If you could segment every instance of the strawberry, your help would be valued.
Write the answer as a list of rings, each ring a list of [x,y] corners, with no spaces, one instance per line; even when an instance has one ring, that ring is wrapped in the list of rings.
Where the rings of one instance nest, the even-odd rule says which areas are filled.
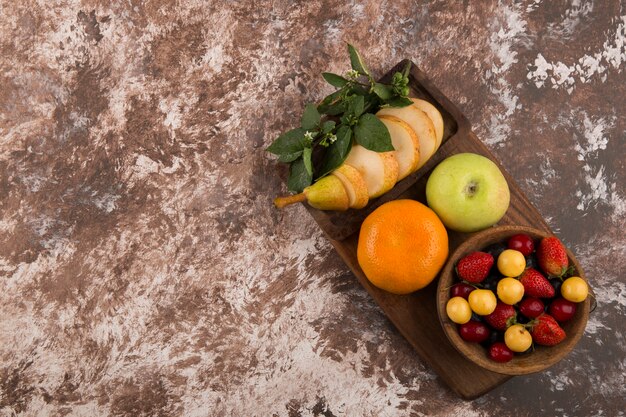
[[[473,252],[463,258],[458,262],[456,267],[457,275],[463,280],[472,283],[481,283],[487,276],[494,263],[494,259],[492,255],[482,252]]]
[[[548,237],[542,239],[537,250],[537,257],[540,268],[548,275],[553,276],[560,277],[564,275],[568,269],[569,263],[568,257],[565,248],[559,239],[555,237]]]
[[[558,344],[564,340],[566,336],[565,332],[559,325],[553,317],[544,313],[535,320],[530,332],[535,343],[546,346],[553,346]]]
[[[510,325],[515,321],[516,312],[513,306],[504,303],[499,300],[494,311],[490,314],[484,317],[488,324],[495,329],[500,331],[504,331]]]
[[[524,295],[529,297],[548,298],[552,298],[555,294],[554,288],[547,279],[538,271],[533,268],[527,268],[519,278],[520,281],[524,287]]]

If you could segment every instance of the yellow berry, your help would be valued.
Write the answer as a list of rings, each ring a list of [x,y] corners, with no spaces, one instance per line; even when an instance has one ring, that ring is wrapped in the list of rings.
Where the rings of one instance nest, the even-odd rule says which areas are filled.
[[[504,340],[507,347],[514,352],[525,352],[531,346],[532,342],[532,336],[522,325],[516,324],[509,327],[506,331],[504,336]]]
[[[523,272],[526,266],[526,261],[523,254],[517,250],[507,249],[502,252],[499,256],[497,261],[497,265],[498,269],[502,275],[509,277],[515,277],[520,276]]]
[[[460,297],[452,297],[448,302],[446,306],[446,312],[449,318],[455,323],[460,324],[464,324],[470,321],[472,312],[469,304],[464,298]]]
[[[586,282],[580,277],[575,276],[569,278],[565,280],[561,286],[561,293],[564,298],[569,301],[577,303],[584,301],[587,297],[588,293],[588,286]]]
[[[498,283],[497,288],[497,293],[498,297],[502,302],[506,304],[513,305],[519,302],[523,298],[524,292],[524,287],[522,283],[518,280],[510,277],[502,278]]]
[[[495,295],[492,291],[485,289],[478,289],[471,292],[468,299],[471,310],[480,315],[488,315],[492,313],[495,309],[497,304],[497,300]]]

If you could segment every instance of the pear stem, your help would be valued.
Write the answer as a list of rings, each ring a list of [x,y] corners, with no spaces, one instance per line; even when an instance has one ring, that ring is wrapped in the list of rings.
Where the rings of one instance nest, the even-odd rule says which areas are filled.
[[[279,197],[275,198],[274,201],[275,206],[280,209],[283,208],[288,205],[296,203],[305,201],[307,196],[303,193],[299,193],[299,194],[287,196]]]

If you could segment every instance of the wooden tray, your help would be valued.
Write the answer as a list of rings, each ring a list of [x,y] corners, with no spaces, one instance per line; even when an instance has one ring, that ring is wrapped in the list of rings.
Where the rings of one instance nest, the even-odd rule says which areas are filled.
[[[409,198],[425,203],[425,189],[427,178],[434,167],[447,157],[460,152],[471,152],[483,155],[494,161],[502,171],[509,184],[511,196],[510,207],[498,225],[524,225],[552,233],[540,214],[525,197],[513,179],[471,130],[468,120],[461,113],[426,77],[413,63],[410,76],[411,95],[426,99],[438,107],[444,119],[444,141],[440,148],[422,168],[396,185],[393,189],[361,210],[350,210],[346,212],[327,212],[314,209],[305,204],[310,213],[330,239],[331,243],[365,288],[400,332],[410,343],[423,360],[427,362],[452,389],[465,399],[473,399],[489,391],[508,380],[510,376],[495,373],[479,367],[461,356],[448,341],[439,322],[436,306],[436,293],[438,277],[426,288],[411,294],[402,296],[390,294],[371,285],[358,264],[356,253],[360,224],[369,213],[385,202],[400,198]],[[448,230],[450,254],[463,242],[472,235]],[[404,59],[383,77],[382,81],[389,81],[393,73],[402,69],[408,61]]]

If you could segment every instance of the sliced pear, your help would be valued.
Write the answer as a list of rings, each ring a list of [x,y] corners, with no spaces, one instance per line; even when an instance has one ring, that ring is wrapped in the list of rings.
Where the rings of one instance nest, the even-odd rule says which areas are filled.
[[[349,199],[348,194],[342,182],[335,176],[329,175],[319,180],[310,186],[305,188],[302,193],[294,195],[276,198],[274,201],[276,207],[281,208],[298,202],[307,201],[309,205],[320,210],[333,210],[344,211],[348,209],[349,205]]]
[[[369,150],[360,145],[354,145],[350,151],[346,160],[345,164],[352,166],[362,175],[367,185],[368,193],[370,198],[375,198],[387,192],[394,186],[397,181],[398,175],[398,163],[394,155],[394,151],[381,153]]]
[[[428,101],[416,98],[411,98],[414,104],[413,105],[427,114],[433,123],[435,130],[437,141],[436,150],[440,147],[442,142],[444,130],[444,126],[443,119],[441,114],[435,106]]]
[[[390,134],[393,146],[395,150],[395,156],[398,162],[398,182],[416,170],[420,155],[419,140],[413,129],[406,123],[397,117],[386,115],[379,116],[379,118],[387,128]]]
[[[417,169],[424,165],[428,159],[432,156],[436,149],[437,140],[433,123],[426,113],[420,110],[413,105],[403,107],[392,107],[384,108],[378,111],[377,116],[384,116],[384,115],[397,117],[407,123],[414,131],[419,139],[420,151],[420,156]]]
[[[349,208],[359,209],[365,207],[369,200],[369,195],[365,179],[357,169],[350,165],[344,164],[331,173],[336,176],[342,183],[347,193],[349,201]]]

